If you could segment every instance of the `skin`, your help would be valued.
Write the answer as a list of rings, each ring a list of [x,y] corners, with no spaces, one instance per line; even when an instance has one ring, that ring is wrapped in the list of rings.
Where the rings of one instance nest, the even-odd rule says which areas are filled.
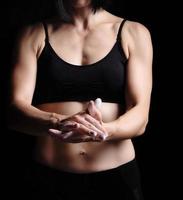
[[[146,27],[136,22],[127,21],[125,24],[121,33],[122,39],[121,43],[125,54],[128,60],[127,67],[127,79],[125,91],[126,105],[125,109],[122,104],[103,102],[99,109],[93,101],[85,102],[64,102],[48,103],[35,106],[31,105],[36,82],[36,78],[37,60],[41,54],[45,44],[45,34],[42,24],[37,24],[33,26],[27,27],[22,31],[17,41],[14,56],[14,63],[12,73],[12,81],[11,98],[9,112],[9,128],[28,134],[37,136],[37,143],[35,157],[38,161],[58,169],[79,173],[83,173],[104,170],[116,167],[129,161],[135,157],[135,152],[131,139],[144,133],[148,120],[150,101],[152,86],[152,47],[150,34]],[[69,24],[61,24],[55,28],[52,23],[48,24],[49,42],[57,54],[65,61],[74,65],[84,65],[84,67],[101,59],[109,52],[115,42],[118,29],[120,24],[123,19],[113,15],[102,9],[94,15],[91,11],[90,0],[76,0],[71,2],[73,7],[73,23]]]

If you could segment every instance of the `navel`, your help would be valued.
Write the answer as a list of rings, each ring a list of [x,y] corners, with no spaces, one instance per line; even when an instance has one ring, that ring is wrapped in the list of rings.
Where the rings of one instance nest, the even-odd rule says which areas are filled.
[[[87,154],[85,150],[80,150],[79,153],[80,156],[87,156]]]

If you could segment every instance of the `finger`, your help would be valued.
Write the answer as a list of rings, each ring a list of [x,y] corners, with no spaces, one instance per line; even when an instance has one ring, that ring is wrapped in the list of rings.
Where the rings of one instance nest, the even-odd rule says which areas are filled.
[[[56,139],[58,139],[62,141],[63,137],[62,139],[62,132],[58,130],[54,129],[49,129],[48,132],[50,135],[51,136]]]
[[[65,127],[77,127],[77,122],[69,120],[63,120],[65,121],[61,121],[58,125],[59,128],[61,129]]]
[[[75,121],[65,121],[60,123],[58,129],[61,129],[59,130],[53,129],[49,129],[49,131],[51,134],[55,134],[61,138],[65,139],[69,137],[73,134],[74,133],[81,137],[81,136],[86,135],[93,137],[94,137],[98,134],[97,133],[86,126],[84,125],[88,124],[88,122],[84,123],[83,122],[82,118],[81,116],[77,116],[76,120],[77,120],[77,122]],[[65,134],[68,132],[70,132],[69,134]],[[72,134],[71,133],[72,130]]]
[[[62,139],[66,139],[70,137],[74,134],[73,131],[69,131],[69,132],[64,133],[62,137],[64,138]]]
[[[86,126],[89,130],[90,130],[88,134],[90,136],[94,138],[92,139],[96,139],[103,140],[106,138],[106,133],[95,127],[94,125],[83,119],[83,123],[81,119],[81,127],[85,129]],[[85,127],[82,127],[83,126]]]
[[[78,126],[77,122],[69,123],[67,123],[63,122],[65,123],[61,123],[58,125],[58,129],[59,129],[64,132],[67,132],[75,130]]]
[[[91,124],[91,125],[105,133],[106,131],[99,121],[94,118],[93,117],[89,115],[85,115],[85,118],[84,119]]]
[[[75,130],[80,134],[82,135],[80,136],[87,136],[85,135],[92,137],[92,138],[97,136],[98,133],[94,130],[90,128],[89,128],[85,125],[81,123],[80,123],[77,129]]]
[[[75,142],[73,143],[80,142],[101,142],[105,140],[106,136],[102,135],[103,136],[96,135],[98,136],[83,135],[75,134],[70,137],[65,138],[64,137],[65,141],[70,142]]]
[[[63,120],[65,121],[60,121],[62,122],[58,123],[56,129],[62,131],[63,132],[67,132],[71,131],[76,128],[77,128],[77,122],[69,120]]]
[[[96,140],[96,139],[92,137],[85,134],[79,134],[75,132],[74,134],[71,130],[70,132],[68,132],[64,133],[63,138],[62,142],[63,140],[63,142],[74,143],[87,142]]]
[[[97,98],[95,101],[95,105],[99,110],[101,108],[102,102],[101,98]]]
[[[94,125],[95,128],[92,128],[98,133],[97,138],[99,138],[99,140],[103,140],[102,141],[106,139],[108,135],[104,127],[95,119],[91,116],[89,115],[88,114],[85,118],[85,120],[89,122],[90,124]],[[94,129],[97,128],[99,130],[101,131],[99,132],[98,132]]]
[[[49,132],[51,136],[55,138],[60,140],[62,142],[76,143],[85,142],[92,142],[94,141],[99,142],[103,140],[102,138],[99,138],[92,135],[93,136],[83,135],[84,134],[79,135],[71,131],[63,133],[63,132],[53,129],[49,129]],[[84,128],[81,124],[79,132],[80,130],[83,134]]]
[[[49,129],[49,132],[51,136],[62,141],[63,143],[64,141],[64,140],[72,136],[73,134],[73,132],[71,131],[63,133],[63,132],[53,129]]]
[[[50,129],[47,131],[51,134],[55,134],[58,135],[62,134],[62,131],[54,129]]]
[[[94,117],[95,118],[100,122],[102,122],[102,115],[100,109],[99,111],[99,107],[98,109],[93,101],[92,105],[92,109],[93,109],[95,114]]]
[[[88,107],[88,111],[90,115],[96,119],[101,123],[102,121],[102,116],[100,111],[99,110],[95,105],[93,101],[90,101]]]

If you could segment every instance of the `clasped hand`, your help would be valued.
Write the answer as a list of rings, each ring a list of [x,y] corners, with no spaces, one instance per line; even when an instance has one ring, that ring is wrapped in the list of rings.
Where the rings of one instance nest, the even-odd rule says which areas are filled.
[[[84,142],[89,142],[93,141],[98,142],[104,141],[107,137],[108,135],[103,125],[101,111],[100,113],[99,104],[98,106],[96,105],[97,101],[90,101],[85,111],[82,111],[71,116],[65,119],[58,122],[57,124],[57,128],[55,129],[49,129],[49,133],[51,136],[60,140],[63,142],[75,143]]]

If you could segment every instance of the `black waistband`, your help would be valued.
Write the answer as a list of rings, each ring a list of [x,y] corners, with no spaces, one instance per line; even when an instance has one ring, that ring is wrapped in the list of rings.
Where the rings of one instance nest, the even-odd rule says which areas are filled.
[[[93,176],[102,176],[107,174],[110,175],[120,172],[125,172],[127,169],[132,168],[137,165],[136,160],[137,159],[134,159],[130,161],[115,168],[105,170],[101,171],[94,172],[88,173],[75,173],[61,170],[57,169],[51,167],[40,163],[36,161],[32,161],[29,169],[35,173],[40,173],[44,175],[54,177],[52,176],[59,178],[65,178],[65,177],[69,178],[74,178],[88,176],[88,177]]]

